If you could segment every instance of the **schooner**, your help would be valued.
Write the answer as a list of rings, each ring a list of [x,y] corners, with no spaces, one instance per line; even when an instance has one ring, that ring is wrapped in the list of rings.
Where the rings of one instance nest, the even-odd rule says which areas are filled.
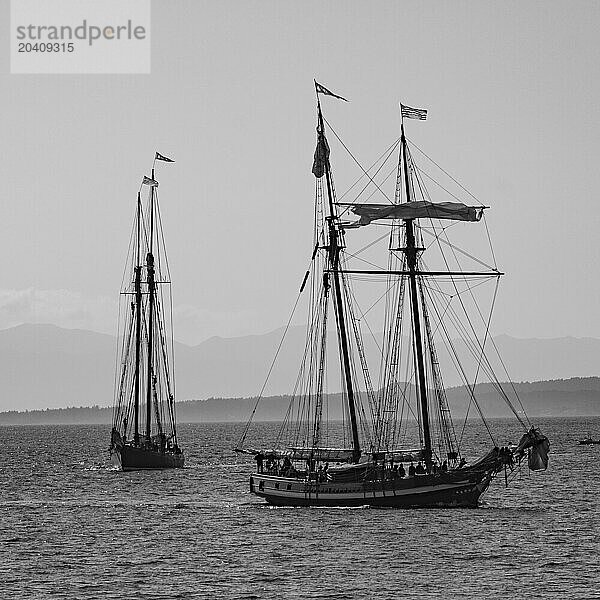
[[[291,401],[275,439],[249,444],[249,431],[260,397],[235,451],[254,455],[258,467],[250,476],[250,492],[275,505],[355,506],[360,505],[402,507],[425,506],[475,506],[495,476],[504,471],[507,481],[525,462],[532,471],[547,468],[549,443],[497,378],[488,350],[495,345],[489,335],[490,319],[475,301],[476,286],[491,281],[496,287],[502,272],[456,246],[448,236],[458,222],[480,225],[486,206],[465,204],[455,196],[448,201],[434,202],[425,185],[425,173],[414,160],[404,126],[405,119],[425,120],[428,111],[401,105],[402,122],[399,139],[389,148],[380,164],[361,171],[362,188],[352,202],[341,202],[336,194],[325,118],[321,106],[321,96],[343,99],[315,81],[317,104],[317,142],[312,171],[316,179],[312,262],[299,289],[309,300],[305,347]],[[385,290],[376,304],[384,304],[383,335],[378,341],[379,379],[375,386],[362,337],[366,311],[358,304],[354,283],[384,282]],[[501,445],[493,434],[477,396],[477,382],[485,373],[500,398],[506,402],[516,418],[518,441]],[[436,342],[441,342],[463,385],[465,403],[468,407],[461,433],[451,414]],[[491,437],[488,449],[479,459],[468,460],[462,442],[469,412],[478,412]],[[387,245],[385,267],[364,259],[355,266],[362,249],[347,247],[358,233],[370,230],[385,231],[381,237]],[[340,382],[342,423],[328,423],[336,395],[327,393],[327,381],[332,378],[330,364],[333,353]],[[388,197],[382,189],[383,164],[394,155],[399,158],[389,173],[396,183],[393,196]],[[463,357],[453,335],[458,329],[475,365],[470,373],[461,363]],[[427,250],[436,252],[442,266],[430,268],[424,257]],[[461,258],[473,258],[479,269],[463,268]],[[385,197],[387,203],[375,203],[369,200],[375,193]],[[481,321],[483,332],[477,332],[473,321]],[[327,332],[332,328],[335,342]]]
[[[124,471],[173,468],[184,467],[184,455],[178,443],[175,408],[174,347],[172,327],[172,306],[169,268],[166,254],[157,192],[159,183],[155,177],[155,161],[175,162],[156,152],[150,177],[144,176],[137,195],[134,223],[121,293],[121,311],[118,360],[116,378],[116,391],[110,449],[115,453]],[[148,190],[144,198],[141,190]]]

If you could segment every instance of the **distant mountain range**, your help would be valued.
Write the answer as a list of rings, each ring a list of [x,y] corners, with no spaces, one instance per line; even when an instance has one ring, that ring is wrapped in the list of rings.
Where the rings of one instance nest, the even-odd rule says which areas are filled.
[[[64,329],[51,325],[23,325],[0,331],[0,380],[2,384],[0,411],[16,411],[70,407],[111,406],[113,397],[116,342],[114,337],[89,331]],[[176,345],[177,386],[176,395],[179,401],[194,399],[253,397],[260,390],[282,335],[282,329],[267,334],[232,338],[213,337],[196,346]],[[552,394],[558,393],[562,399],[572,392],[583,402],[585,394],[597,392],[597,388],[587,388],[595,379],[560,383],[557,379],[588,378],[600,374],[600,340],[592,338],[519,339],[502,335],[493,338],[514,381],[550,381],[550,388],[540,389],[548,403]],[[265,393],[272,396],[289,393],[295,380],[304,342],[303,328],[294,327],[289,330],[286,342],[282,348]],[[447,386],[456,387],[462,382],[450,373],[444,380]],[[366,340],[367,357],[376,355],[375,344]],[[439,351],[440,364],[450,363],[442,347]],[[200,405],[211,414],[211,401]],[[458,354],[466,354],[466,348],[458,346]],[[243,401],[235,400],[236,412]],[[499,370],[499,379],[509,379]],[[222,408],[226,401],[219,399]],[[557,400],[556,410],[561,409]]]
[[[600,416],[600,377],[591,377],[515,384],[515,388],[528,416],[532,418],[554,416],[572,417],[577,416]],[[256,403],[256,398],[211,398],[204,400],[179,401],[177,409],[179,423],[208,422],[246,422]],[[0,412],[0,425],[71,424],[107,424],[111,422],[112,411],[110,407],[93,406],[25,411]],[[481,384],[476,387],[476,398],[486,418],[511,417],[510,410],[490,384]],[[254,417],[254,421],[281,421],[290,400],[290,396],[271,396],[262,398]],[[453,416],[462,420],[469,402],[469,394],[463,386],[447,389],[447,397]],[[327,396],[328,414],[330,419],[342,419],[338,393]],[[513,401],[512,384],[502,384]],[[477,419],[477,410],[472,406],[470,416]],[[516,408],[520,411],[519,403],[514,402]]]

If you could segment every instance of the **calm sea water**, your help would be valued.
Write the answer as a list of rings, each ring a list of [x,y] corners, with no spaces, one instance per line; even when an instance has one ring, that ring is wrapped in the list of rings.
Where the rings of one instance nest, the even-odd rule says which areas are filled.
[[[600,419],[544,419],[539,424],[552,441],[550,469],[543,474],[521,474],[506,490],[503,477],[496,479],[479,509],[428,510],[288,508],[270,508],[248,493],[247,479],[254,461],[230,452],[243,427],[238,424],[181,425],[180,437],[187,454],[187,468],[178,471],[123,473],[110,464],[108,452],[108,427],[73,426],[0,427],[2,462],[0,470],[1,525],[0,534],[0,599],[65,598],[82,600],[106,598],[166,599],[335,598],[341,599],[386,598],[600,598],[600,446],[577,447],[577,439],[589,433],[600,436]],[[502,431],[506,423],[494,423]]]

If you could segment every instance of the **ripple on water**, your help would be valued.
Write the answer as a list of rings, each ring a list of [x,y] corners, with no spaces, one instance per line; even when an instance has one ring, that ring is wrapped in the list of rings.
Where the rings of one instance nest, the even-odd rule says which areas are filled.
[[[0,577],[5,598],[75,598],[83,600],[118,597],[247,600],[254,598],[318,599],[411,598],[503,598],[525,596],[529,599],[559,597],[563,600],[599,597],[600,581],[597,558],[600,554],[599,476],[600,448],[574,446],[582,424],[573,419],[555,419],[541,424],[553,441],[549,472],[518,477],[507,490],[500,478],[492,484],[480,509],[418,510],[270,507],[247,493],[247,481],[253,459],[233,454],[229,448],[243,426],[221,424],[180,426],[181,443],[187,452],[185,469],[166,472],[121,473],[105,451],[109,430],[95,426],[3,427],[4,451],[0,481],[3,528],[0,532]],[[600,419],[586,421],[585,427],[600,430]]]

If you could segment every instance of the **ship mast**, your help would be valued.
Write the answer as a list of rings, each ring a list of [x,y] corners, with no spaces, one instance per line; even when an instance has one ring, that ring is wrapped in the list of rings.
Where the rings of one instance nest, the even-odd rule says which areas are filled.
[[[342,366],[346,388],[353,444],[353,462],[358,462],[361,452],[358,431],[358,427],[355,402],[347,332],[346,328],[344,306],[339,272],[340,246],[338,238],[339,234],[336,224],[338,216],[335,208],[330,164],[328,154],[325,154],[325,172],[327,188],[329,211],[328,223],[329,243],[329,260],[331,264],[331,273],[334,285],[334,295],[336,306],[336,316],[340,340],[342,359]],[[320,102],[317,94],[318,104],[318,143],[327,147],[323,117]]]
[[[148,322],[147,376],[146,403],[146,438],[148,443],[150,442],[151,428],[151,415],[153,382],[153,340],[155,293],[153,243],[154,215],[154,184],[150,188],[150,221],[149,244],[149,250],[146,257],[147,280],[149,299]],[[152,180],[154,180],[155,175],[153,167],[152,172]]]
[[[424,443],[424,461],[428,466],[432,461],[432,449],[427,395],[425,369],[418,297],[417,266],[417,256],[422,249],[416,246],[413,223],[413,219],[407,219],[405,223],[406,235],[406,247],[402,249],[406,255],[409,274],[410,291],[416,355],[418,384]],[[404,177],[407,203],[412,200],[408,169],[407,144],[403,123],[401,129],[401,145],[403,157]]]
[[[137,204],[137,216],[136,223],[137,233],[136,255],[134,288],[135,296],[135,363],[134,386],[134,445],[139,446],[139,415],[140,393],[140,358],[141,336],[141,315],[142,305],[141,278],[140,251],[141,201],[140,194],[138,191]]]

